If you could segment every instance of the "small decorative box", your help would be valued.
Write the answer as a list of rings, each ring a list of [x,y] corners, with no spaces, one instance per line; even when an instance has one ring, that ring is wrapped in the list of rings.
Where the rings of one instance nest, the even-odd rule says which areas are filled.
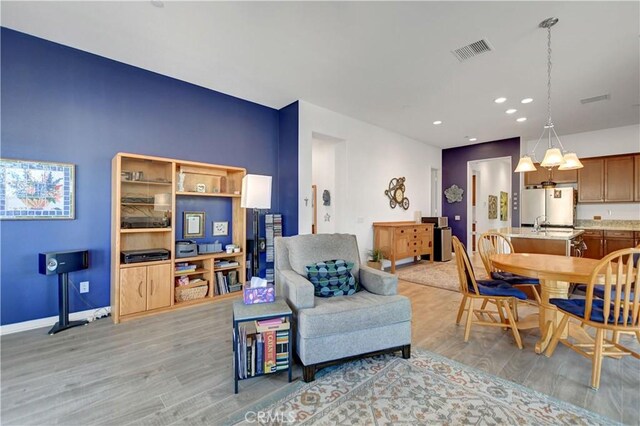
[[[270,303],[275,302],[275,289],[274,284],[269,284],[265,287],[251,287],[251,283],[247,283],[244,288],[244,293],[243,295],[245,304]]]

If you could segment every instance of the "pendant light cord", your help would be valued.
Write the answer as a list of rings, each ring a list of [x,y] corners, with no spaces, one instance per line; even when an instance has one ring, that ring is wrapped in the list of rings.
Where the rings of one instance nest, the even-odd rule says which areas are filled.
[[[551,46],[551,28],[550,26],[547,28],[548,32],[548,47],[547,51],[548,55],[547,60],[548,85],[547,89],[548,89],[547,105],[548,113],[548,123],[547,123],[549,127],[553,127],[551,116],[551,71],[552,67],[551,56],[552,51]]]

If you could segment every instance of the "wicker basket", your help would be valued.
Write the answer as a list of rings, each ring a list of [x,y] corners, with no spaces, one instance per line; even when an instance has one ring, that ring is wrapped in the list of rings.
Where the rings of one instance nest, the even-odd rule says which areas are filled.
[[[208,289],[207,281],[203,281],[203,284],[195,287],[185,288],[176,287],[175,292],[175,298],[176,302],[181,302],[199,299],[203,298],[206,296]]]

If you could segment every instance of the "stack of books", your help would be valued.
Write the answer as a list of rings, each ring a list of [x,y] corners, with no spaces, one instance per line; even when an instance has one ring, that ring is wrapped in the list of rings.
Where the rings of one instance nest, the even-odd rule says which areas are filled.
[[[290,323],[284,318],[275,318],[240,325],[236,342],[237,346],[236,359],[238,367],[239,379],[285,370],[289,368],[289,333]]]
[[[222,260],[216,260],[214,263],[214,268],[217,269],[231,267],[240,265],[238,264],[240,263],[236,261]]]
[[[225,294],[241,290],[242,286],[238,281],[237,277],[238,271],[233,270],[225,274],[223,272],[219,271],[215,273],[216,284],[215,287],[215,294]]]
[[[180,262],[175,264],[175,272],[178,273],[182,273],[195,272],[197,268],[197,265],[193,264],[189,264],[188,262]]]

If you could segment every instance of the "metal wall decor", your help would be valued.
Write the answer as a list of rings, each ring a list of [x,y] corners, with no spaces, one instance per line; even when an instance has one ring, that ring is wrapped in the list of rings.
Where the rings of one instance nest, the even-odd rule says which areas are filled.
[[[461,202],[463,198],[464,190],[456,185],[454,184],[447,188],[444,192],[448,203]]]
[[[498,197],[494,195],[489,195],[488,198],[488,219],[497,219],[498,215]]]
[[[323,203],[324,206],[330,206],[330,204],[331,198],[330,193],[328,190],[324,190],[322,195]]]
[[[407,210],[410,204],[408,199],[405,195],[405,177],[400,177],[390,179],[389,188],[385,191],[385,195],[389,197],[390,201],[389,202],[391,208],[395,208],[399,204],[403,209]]]

